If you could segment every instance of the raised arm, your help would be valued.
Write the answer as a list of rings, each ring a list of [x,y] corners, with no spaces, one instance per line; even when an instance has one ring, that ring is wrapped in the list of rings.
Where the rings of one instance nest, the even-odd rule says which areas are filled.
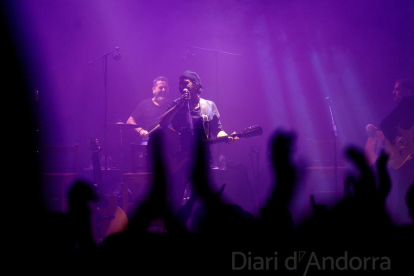
[[[186,98],[189,95],[183,94],[174,106],[173,106],[166,112],[161,116],[161,119],[159,125],[164,128],[168,126],[171,123],[175,116],[178,112],[184,105],[185,101],[186,103]]]

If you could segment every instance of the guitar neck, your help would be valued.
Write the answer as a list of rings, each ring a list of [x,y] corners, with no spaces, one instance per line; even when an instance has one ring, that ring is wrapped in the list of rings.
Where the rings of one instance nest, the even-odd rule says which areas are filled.
[[[226,136],[218,137],[209,139],[204,142],[206,143],[210,145],[210,144],[214,144],[218,143],[225,142],[228,140],[228,137],[233,137],[233,138],[237,136],[237,137],[242,138],[243,138],[243,134],[242,136],[239,132],[239,134],[233,134]]]
[[[236,138],[234,137],[243,138],[250,138],[255,136],[259,136],[261,135],[263,131],[261,127],[257,126],[252,126],[247,128],[243,131],[244,132],[232,134],[225,136],[213,138],[209,139],[205,141],[208,144],[213,144],[223,142],[229,141],[228,140],[229,137]]]

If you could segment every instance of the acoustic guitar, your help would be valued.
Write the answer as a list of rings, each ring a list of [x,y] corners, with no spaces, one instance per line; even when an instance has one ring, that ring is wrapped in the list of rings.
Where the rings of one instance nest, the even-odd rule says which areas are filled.
[[[90,138],[90,146],[92,153],[93,166],[95,187],[100,199],[96,207],[94,214],[94,221],[93,225],[94,231],[94,238],[97,243],[101,243],[107,236],[124,231],[128,223],[128,219],[125,213],[118,205],[117,201],[118,196],[105,194],[102,187],[102,174],[99,159],[99,153],[101,150],[97,138]]]
[[[398,146],[391,143],[387,140],[382,132],[372,125],[367,126],[368,139],[365,146],[365,154],[367,161],[369,165],[373,165],[377,160],[382,150],[384,150],[389,156],[388,166],[393,169],[397,169],[401,168],[404,164],[414,156],[414,125],[408,130],[401,128],[397,128],[397,131],[401,137],[403,137],[405,144],[401,148]]]

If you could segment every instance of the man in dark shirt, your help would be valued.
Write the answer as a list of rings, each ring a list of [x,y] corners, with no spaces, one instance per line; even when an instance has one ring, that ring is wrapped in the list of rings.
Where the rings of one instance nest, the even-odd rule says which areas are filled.
[[[174,166],[172,178],[175,183],[172,189],[172,202],[175,209],[181,205],[183,198],[184,191],[189,181],[188,177],[194,146],[194,142],[211,138],[227,136],[227,143],[233,143],[237,141],[238,137],[233,138],[224,131],[220,120],[220,116],[216,104],[212,101],[201,98],[201,94],[203,90],[201,80],[197,73],[192,71],[186,70],[179,78],[179,90],[181,97],[177,98],[169,105],[168,110],[161,118],[160,124],[163,129],[169,127],[178,133],[180,148],[179,154],[181,158],[175,158],[180,165]],[[183,156],[188,156],[187,162],[180,162],[179,159],[183,161]]]
[[[153,97],[145,100],[139,103],[128,119],[126,123],[131,124],[137,125],[140,127],[133,129],[138,133],[142,139],[142,142],[145,144],[148,139],[149,133],[152,130],[157,126],[160,120],[161,115],[166,112],[166,106],[168,102],[169,87],[168,83],[168,79],[162,76],[160,76],[153,80],[153,85],[152,89]]]
[[[392,94],[394,101],[397,105],[386,118],[382,120],[380,127],[385,137],[391,145],[395,145],[398,149],[403,150],[406,146],[406,150],[413,142],[413,133],[410,133],[408,137],[403,137],[398,129],[402,129],[406,131],[410,130],[414,124],[414,81],[407,79],[401,79],[396,81]],[[411,152],[411,159],[406,161],[402,166],[397,169],[398,178],[396,183],[394,183],[397,196],[395,200],[396,204],[395,215],[394,215],[396,223],[401,224],[410,223],[407,207],[405,206],[404,199],[410,185],[414,183],[414,167],[413,152]]]

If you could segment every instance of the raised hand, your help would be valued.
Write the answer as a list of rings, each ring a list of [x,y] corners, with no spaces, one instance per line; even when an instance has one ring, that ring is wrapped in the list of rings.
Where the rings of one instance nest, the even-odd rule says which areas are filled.
[[[288,208],[288,206],[292,198],[292,193],[298,178],[298,171],[297,166],[292,162],[293,148],[295,138],[295,134],[281,130],[278,130],[271,139],[271,155],[274,171],[276,175],[276,182],[275,180],[273,191],[265,206],[260,209],[261,217],[260,222],[262,231],[269,234],[273,234],[278,231],[287,233],[292,229],[293,225],[292,217]]]
[[[348,157],[356,166],[359,171],[359,176],[352,175],[348,177],[349,184],[354,193],[347,198],[353,200],[353,205],[354,216],[353,221],[362,224],[366,224],[366,226],[375,227],[375,225],[380,224],[389,223],[390,221],[385,209],[385,202],[391,188],[391,183],[387,168],[388,156],[385,152],[382,152],[378,160],[377,167],[377,177],[367,162],[362,151],[355,148],[349,148],[346,152]]]
[[[131,219],[127,229],[128,233],[140,233],[145,232],[150,222],[156,218],[163,218],[168,232],[185,232],[185,226],[180,224],[174,217],[171,210],[172,210],[167,199],[167,189],[166,191],[167,182],[166,161],[163,155],[164,132],[160,131],[156,131],[151,135],[152,139],[148,146],[148,148],[151,153],[154,172],[154,182],[148,198],[136,211]]]

